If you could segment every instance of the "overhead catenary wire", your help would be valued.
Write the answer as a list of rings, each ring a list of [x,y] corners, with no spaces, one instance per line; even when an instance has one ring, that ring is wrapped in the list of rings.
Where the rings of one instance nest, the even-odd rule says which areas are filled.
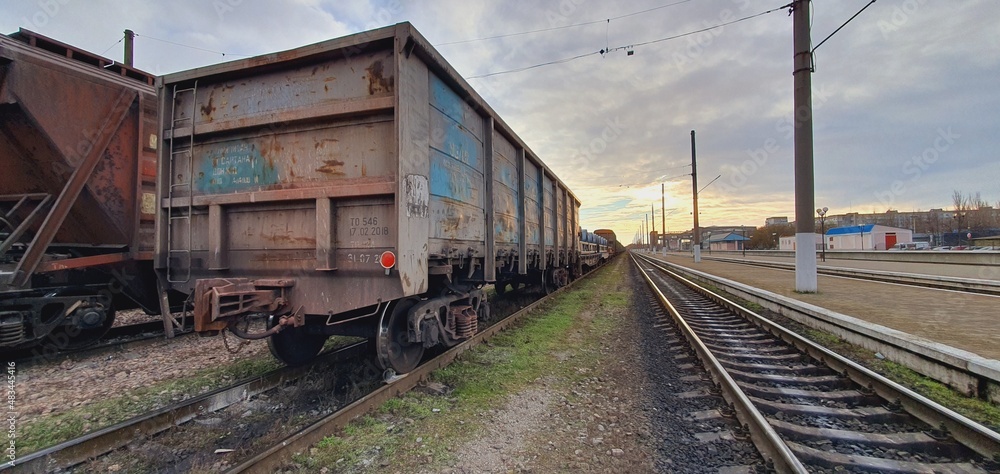
[[[704,28],[676,35],[649,41],[631,44],[614,48],[606,52],[632,49],[636,47],[648,45],[676,39],[708,31],[737,23],[779,11],[782,11],[790,7],[793,4],[788,4],[775,8],[755,14],[733,20]]]
[[[863,7],[829,35],[812,48],[811,53],[813,53],[824,43],[843,28],[850,22],[862,13],[866,9],[876,2],[876,0],[871,0]]]
[[[707,184],[698,191],[698,195],[699,194],[703,191],[709,186],[721,177],[722,176],[721,174],[717,176]]]
[[[101,53],[100,52],[100,56],[103,56],[109,51],[117,45],[123,42],[125,38],[123,33],[122,38],[120,38],[113,44],[107,48]]]
[[[469,76],[465,79],[476,79],[511,73],[519,72],[545,66],[564,63],[576,60],[585,57],[597,54],[603,55],[614,51],[625,50],[633,50],[637,47],[658,43],[681,38],[737,23],[789,8],[792,4],[787,4],[780,7],[775,8],[762,12],[697,30],[649,41],[637,43],[581,54],[575,56],[513,69]]]
[[[140,35],[139,33],[135,33],[135,37],[141,37],[152,40],[187,48],[211,53],[220,55],[224,57],[228,55],[229,56],[244,57],[252,57],[249,55],[237,54],[218,51],[213,50],[195,46],[184,44],[162,39],[157,38],[146,35]]]
[[[690,2],[691,0],[683,0],[654,7],[640,11],[630,13],[608,18],[572,24],[519,32],[470,39],[439,43],[433,45],[436,47],[490,40],[537,33],[558,30],[583,26],[616,20],[642,14],[661,9]]]

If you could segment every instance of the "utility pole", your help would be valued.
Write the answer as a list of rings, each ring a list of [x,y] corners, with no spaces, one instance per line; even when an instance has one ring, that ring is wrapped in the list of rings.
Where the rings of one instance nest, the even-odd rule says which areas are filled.
[[[129,67],[133,67],[134,43],[134,37],[135,35],[133,31],[127,28],[124,32],[124,64]]]
[[[648,249],[650,245],[649,226],[649,216],[650,215],[646,214],[645,219],[645,232],[646,240],[647,246],[646,244],[647,249]]]
[[[665,226],[665,183],[661,183],[661,221],[663,244],[663,255],[666,256],[667,252],[667,242]]]
[[[794,159],[796,239],[795,263],[796,291],[809,293],[817,291],[817,268],[815,243],[816,237],[813,213],[815,208],[814,188],[813,137],[811,94],[812,57],[810,31],[809,0],[794,0],[792,4],[794,67],[793,71],[794,91]]]
[[[700,234],[699,225],[698,196],[696,157],[695,135],[695,131],[691,130],[691,146],[692,168],[693,210],[693,242],[694,262],[697,263],[701,262]]]
[[[651,234],[656,231],[655,218],[655,205],[651,204],[652,225],[651,230]],[[653,240],[652,245],[652,250],[655,252],[658,248],[659,238],[658,240],[658,235],[657,238]]]

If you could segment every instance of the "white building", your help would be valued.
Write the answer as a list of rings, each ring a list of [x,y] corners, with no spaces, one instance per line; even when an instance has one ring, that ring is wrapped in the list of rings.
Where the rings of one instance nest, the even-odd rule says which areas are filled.
[[[828,250],[886,250],[898,243],[908,243],[913,241],[911,229],[898,228],[872,224],[867,225],[839,227],[828,230],[825,237]]]
[[[796,236],[791,236],[779,237],[779,250],[783,250],[792,251],[796,250]],[[817,251],[822,249],[823,236],[817,233],[815,236],[815,247]]]

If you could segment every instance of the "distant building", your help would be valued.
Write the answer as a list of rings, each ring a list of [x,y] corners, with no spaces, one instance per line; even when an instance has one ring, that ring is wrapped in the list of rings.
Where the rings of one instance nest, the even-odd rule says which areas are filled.
[[[779,238],[779,250],[793,251],[796,250],[796,236],[785,236]],[[817,232],[815,242],[815,247],[817,251],[822,249],[823,236],[818,233]]]
[[[788,224],[788,217],[770,217],[765,219],[765,226],[769,226],[783,224]]]
[[[733,250],[738,251],[743,250],[746,242],[751,240],[735,232],[729,232],[729,233],[717,235],[710,235],[708,242],[710,250]]]
[[[982,237],[972,239],[975,246],[987,247],[996,250],[1000,250],[1000,235],[996,235],[992,236]]]
[[[863,225],[839,227],[828,230],[825,236],[828,250],[886,250],[899,243],[913,242],[912,230],[908,229],[872,224]]]

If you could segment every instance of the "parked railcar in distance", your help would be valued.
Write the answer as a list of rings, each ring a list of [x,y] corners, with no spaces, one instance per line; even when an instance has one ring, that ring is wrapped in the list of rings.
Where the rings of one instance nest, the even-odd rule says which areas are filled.
[[[580,229],[580,259],[584,273],[603,264],[613,255],[612,247],[609,246],[609,242],[603,237],[594,233],[589,232],[585,229]]]
[[[73,348],[94,342],[112,326],[115,310],[141,306],[152,314],[159,313],[155,275],[152,268],[155,201],[156,148],[158,143],[156,98],[151,75],[23,29],[11,35],[0,35],[0,228],[0,350],[25,348],[47,342],[46,352]]]
[[[277,53],[168,75],[158,80],[162,133],[157,204],[156,269],[168,287],[192,296],[196,331],[230,330],[244,338],[268,337],[273,355],[289,364],[301,364],[315,357],[329,335],[349,335],[375,338],[379,364],[400,374],[413,369],[428,346],[456,344],[476,333],[478,316],[489,310],[481,287],[491,281],[516,279],[558,288],[578,269],[578,200],[409,23],[400,24]],[[267,318],[267,332],[248,334],[239,323],[257,317]]]

